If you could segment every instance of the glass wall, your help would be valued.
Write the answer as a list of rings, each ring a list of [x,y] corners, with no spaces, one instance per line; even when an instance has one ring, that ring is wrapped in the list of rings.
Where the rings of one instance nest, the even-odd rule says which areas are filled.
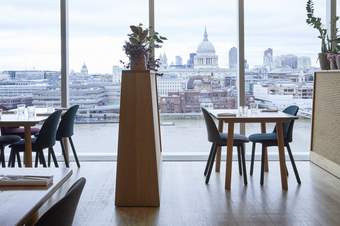
[[[246,80],[247,86],[251,87],[247,94],[247,103],[256,102],[259,108],[277,108],[281,110],[290,105],[298,105],[300,108],[299,113],[300,119],[295,123],[294,140],[292,147],[292,151],[307,158],[309,154],[311,121],[313,86],[313,72],[319,69],[317,57],[321,47],[321,42],[318,38],[318,31],[306,24],[306,1],[300,1],[290,0],[277,2],[269,0],[261,0],[255,1],[247,0],[245,3],[245,34]],[[313,3],[315,3],[315,14],[323,19],[326,24],[326,0],[318,0]],[[253,133],[260,132],[260,125],[247,125],[247,133]],[[269,126],[267,130],[272,131],[273,126]],[[276,155],[278,151],[271,152]]]
[[[16,108],[18,104],[25,104],[26,106],[35,105],[39,107],[44,107],[48,105],[60,106],[60,45],[59,0],[46,1],[40,0],[32,0],[28,1],[22,0],[3,0],[0,4],[0,103],[1,107],[5,109]]]
[[[235,108],[237,103],[236,76],[237,54],[237,0],[229,1],[222,1],[214,0],[210,1],[196,0],[179,1],[155,0],[155,26],[157,31],[168,38],[161,50],[156,51],[156,56],[160,59],[161,65],[160,72],[164,75],[158,78],[158,90],[161,119],[162,145],[164,154],[176,154],[180,155],[207,154],[209,150],[205,125],[202,118],[201,107],[212,108]]]
[[[70,68],[69,82],[70,94],[70,105],[76,104],[80,105],[76,121],[77,123],[74,141],[80,155],[113,155],[117,150],[118,124],[119,116],[120,88],[122,65],[119,60],[127,61],[124,53],[122,47],[130,31],[129,26],[142,23],[148,27],[148,1],[131,0],[127,1],[109,0],[100,0],[96,1],[88,0],[73,0],[69,2],[69,46]]]

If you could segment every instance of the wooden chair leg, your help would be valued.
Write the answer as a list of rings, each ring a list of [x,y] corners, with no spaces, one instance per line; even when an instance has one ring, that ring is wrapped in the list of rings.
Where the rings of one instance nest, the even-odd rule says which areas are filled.
[[[4,148],[1,144],[0,149],[0,159],[2,167],[3,168],[5,168],[6,167],[5,160]]]
[[[211,161],[211,164],[209,166],[208,171],[205,182],[207,185],[209,182],[211,173],[214,163],[214,161]],[[215,146],[213,150],[212,159],[215,159],[216,154],[217,150],[218,145],[217,147],[217,145],[213,145]]]
[[[247,173],[246,168],[245,153],[245,145],[244,143],[241,147],[241,153],[242,161],[243,169],[244,185],[247,185]]]
[[[19,167],[21,168],[22,166],[21,162],[20,153],[18,152],[16,152],[16,155],[18,166]]]
[[[242,165],[241,150],[241,146],[238,145],[237,148],[238,161],[239,173],[241,177],[242,175]]]
[[[54,163],[55,167],[59,167],[58,164],[56,156],[53,148],[51,148],[53,147],[49,148],[49,152],[51,153],[52,159]]]
[[[79,169],[80,167],[80,165],[76,152],[73,142],[72,138],[70,136],[69,139],[73,153],[76,163],[78,167]]]
[[[266,145],[262,144],[262,148],[261,161],[261,173],[260,182],[261,186],[263,185],[264,181],[264,169],[265,153],[265,146]]]
[[[289,143],[288,145],[287,143],[287,148],[290,159],[294,172],[296,179],[299,185],[300,183],[301,185],[301,182],[298,171],[296,166],[295,161],[292,154],[290,147]]]
[[[207,174],[208,168],[210,164],[212,156],[212,154],[214,147],[214,143],[212,143],[208,159],[206,165],[204,172],[204,176],[208,175]]]
[[[256,144],[254,141],[252,144],[251,162],[250,171],[250,176],[254,175],[253,174],[254,164],[255,152]]]
[[[69,163],[66,157],[66,153],[64,145],[62,140],[61,138],[60,143],[62,151],[62,156],[63,154],[65,164],[67,168],[69,167]]]

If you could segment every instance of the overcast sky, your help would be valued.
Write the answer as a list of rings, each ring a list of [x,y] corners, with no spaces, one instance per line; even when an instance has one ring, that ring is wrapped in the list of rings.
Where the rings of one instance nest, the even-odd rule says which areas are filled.
[[[147,23],[148,19],[148,0],[69,0],[69,6],[70,68],[78,72],[82,64],[86,63],[90,72],[110,73],[113,65],[120,65],[119,60],[124,58],[122,47],[130,24]],[[59,0],[0,0],[0,70],[38,69],[60,70],[60,45]],[[237,45],[237,0],[155,0],[156,22],[156,29],[169,39],[159,52],[167,54],[169,63],[173,62],[176,55],[182,56],[185,63],[190,52],[195,52],[199,43],[202,41],[204,28],[206,25],[209,35],[209,39],[214,45],[219,57],[219,66],[227,67],[227,51],[232,47]],[[312,64],[317,65],[316,56],[320,49],[320,42],[317,38],[317,31],[305,24],[306,13],[305,8],[306,0],[245,0],[246,7],[245,14],[246,58],[251,66],[262,63],[263,51],[267,48],[273,48],[274,55],[289,54],[295,54],[299,56],[308,56],[312,58]],[[315,0],[316,13],[325,20],[325,8],[326,0]]]

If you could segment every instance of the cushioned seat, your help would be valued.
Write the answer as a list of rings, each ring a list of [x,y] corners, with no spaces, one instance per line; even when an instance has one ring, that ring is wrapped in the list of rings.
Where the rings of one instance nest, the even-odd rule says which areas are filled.
[[[9,147],[14,150],[16,151],[23,152],[24,152],[25,148],[25,140],[21,139],[19,141],[15,143],[10,145]],[[36,149],[37,149],[35,144],[36,142],[36,138],[32,138],[32,151],[36,151]]]
[[[21,140],[22,139],[18,136],[14,135],[6,135],[4,136],[0,136],[0,145],[4,146],[15,143]]]
[[[253,134],[249,136],[249,140],[252,142],[258,143],[269,142],[275,142],[277,141],[277,137],[276,133],[259,133],[257,134]]]
[[[241,144],[249,142],[248,136],[247,138],[246,136],[239,134],[234,134],[233,139],[234,146],[235,145]],[[226,146],[228,134],[226,133],[220,133],[220,135],[222,143],[218,143],[221,145]]]
[[[5,127],[1,129],[2,134],[5,135],[12,135],[21,136],[19,137],[24,138],[24,128],[22,127],[6,127],[5,129]],[[35,127],[31,127],[31,134],[33,135],[37,135],[39,133],[40,129]]]

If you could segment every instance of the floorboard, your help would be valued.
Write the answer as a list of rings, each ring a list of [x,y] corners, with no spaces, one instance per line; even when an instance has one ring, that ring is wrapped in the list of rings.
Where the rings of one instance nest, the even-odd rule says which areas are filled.
[[[195,226],[246,225],[336,225],[340,225],[340,180],[308,161],[298,161],[297,166],[303,183],[299,186],[296,182],[292,168],[288,164],[288,169],[290,173],[288,179],[289,189],[286,193],[281,190],[279,167],[278,162],[271,161],[269,165],[269,172],[265,177],[264,187],[260,187],[260,163],[256,162],[254,168],[254,177],[248,177],[248,186],[244,186],[242,178],[238,175],[237,162],[233,163],[232,190],[228,192],[224,190],[225,166],[222,162],[222,171],[218,173],[212,172],[209,185],[205,185],[203,173],[205,162],[163,162],[162,167],[161,208],[116,208],[114,204],[115,162],[82,162],[81,169],[74,168],[74,174],[71,180],[64,187],[42,210],[42,212],[62,196],[73,181],[80,176],[86,177],[87,181],[75,218],[74,226],[104,226],[115,225],[128,226],[133,225],[150,226],[154,225],[161,226],[178,226],[182,225]]]

